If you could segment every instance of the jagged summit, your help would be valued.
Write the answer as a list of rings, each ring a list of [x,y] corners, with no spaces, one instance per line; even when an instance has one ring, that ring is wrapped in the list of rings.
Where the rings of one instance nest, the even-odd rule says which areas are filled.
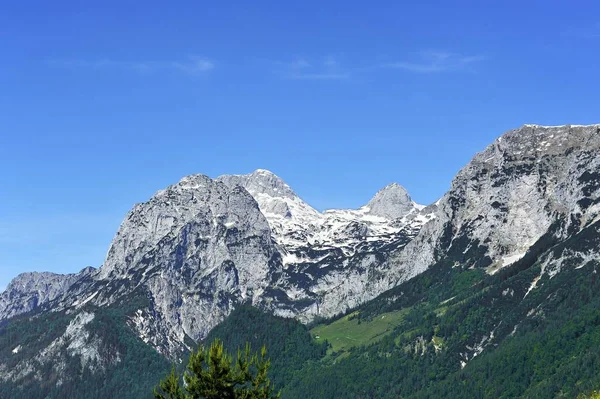
[[[391,183],[379,191],[369,202],[366,206],[370,214],[383,217],[390,219],[397,219],[403,217],[415,209],[417,204],[412,200],[408,192],[404,187],[397,183]]]
[[[395,262],[418,274],[434,263],[450,256],[456,256],[459,261],[477,267],[486,267],[487,272],[492,273],[521,259],[533,245],[559,223],[562,227],[560,232],[552,232],[553,236],[562,238],[591,224],[600,219],[600,125],[570,125],[551,127],[535,125],[525,125],[505,133],[472,159],[454,178],[450,189],[439,202],[434,222],[425,226],[416,238],[407,245]]]
[[[547,126],[528,124],[507,132],[498,138],[494,144],[517,145],[529,145],[531,150],[535,150],[551,151],[554,153],[560,153],[572,147],[580,147],[582,143],[591,143],[598,145],[600,137],[600,124],[594,125],[577,125]],[[509,148],[511,151],[515,148]],[[520,156],[520,153],[515,154]]]
[[[258,169],[251,173],[239,175],[237,174],[219,176],[216,180],[224,183],[229,186],[233,186],[238,185],[243,187],[255,197],[260,205],[267,206],[266,202],[276,199],[289,199],[298,202],[302,202],[308,210],[310,207],[310,213],[316,214],[321,213],[311,207],[298,196],[284,180],[269,170],[263,169]],[[411,198],[407,190],[399,184],[394,182],[386,186],[377,192],[367,205],[363,206],[360,210],[376,216],[380,216],[389,219],[394,219],[405,216],[415,205],[419,210],[425,206],[414,203]],[[337,209],[328,209],[323,212],[325,213],[338,211]],[[269,213],[269,209],[264,209]],[[263,197],[271,197],[266,199]]]
[[[219,176],[216,180],[224,183],[229,186],[239,185],[245,188],[254,195],[260,194],[267,195],[272,197],[297,198],[298,196],[281,178],[272,172],[264,169],[258,169],[249,174],[239,175],[225,175]]]
[[[247,190],[255,199],[264,215],[270,220],[272,228],[275,220],[278,220],[282,218],[290,220],[294,219],[301,223],[307,222],[308,219],[318,218],[319,212],[305,202],[279,177],[270,171],[263,169],[258,169],[251,173],[244,175],[224,175],[220,176],[215,180],[223,183],[229,187],[240,186]]]
[[[529,124],[509,131],[500,136],[491,144],[481,152],[475,155],[471,163],[458,173],[458,177],[481,164],[485,164],[489,167],[500,168],[508,162],[520,162],[529,163],[533,159],[541,160],[545,157],[567,156],[574,151],[581,151],[585,153],[600,149],[600,125],[577,125],[549,126],[533,125]]]
[[[204,187],[208,184],[210,184],[211,178],[203,174],[193,174],[182,177],[179,182],[175,184],[168,187],[167,190],[170,189],[180,188],[183,189],[196,189]],[[165,190],[160,190],[159,193],[163,192]]]
[[[525,124],[521,127],[537,127],[549,129],[556,128],[564,128],[575,127],[573,128],[585,127],[600,126],[600,124],[596,124],[582,125],[575,124],[555,125],[550,125],[530,124]]]

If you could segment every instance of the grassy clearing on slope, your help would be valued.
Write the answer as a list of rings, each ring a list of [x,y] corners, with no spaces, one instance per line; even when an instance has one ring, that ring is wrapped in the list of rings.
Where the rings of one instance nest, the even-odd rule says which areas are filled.
[[[600,399],[600,391],[595,391],[590,394],[589,395],[589,396],[585,395],[581,394],[583,395],[578,396],[578,399]]]
[[[316,341],[320,343],[326,340],[332,345],[327,353],[345,351],[353,347],[372,344],[391,332],[397,326],[402,323],[404,315],[407,313],[407,308],[402,310],[386,313],[379,315],[368,321],[359,321],[356,313],[345,316],[328,325],[318,325],[311,330],[311,334],[315,337]]]

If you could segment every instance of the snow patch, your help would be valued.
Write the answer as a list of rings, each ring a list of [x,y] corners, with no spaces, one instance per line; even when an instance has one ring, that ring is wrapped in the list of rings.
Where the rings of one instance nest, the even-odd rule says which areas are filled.
[[[514,263],[522,258],[526,254],[526,250],[525,252],[519,253],[509,256],[505,257],[501,259],[502,265],[502,267],[504,267]]]
[[[87,303],[93,299],[99,292],[100,291],[96,291],[85,299],[81,301],[78,300],[73,303],[73,306],[77,307],[75,308],[80,308]]]
[[[539,276],[537,276],[532,282],[530,286],[524,296],[524,298],[535,288],[537,287],[537,284],[541,277],[541,275]]]

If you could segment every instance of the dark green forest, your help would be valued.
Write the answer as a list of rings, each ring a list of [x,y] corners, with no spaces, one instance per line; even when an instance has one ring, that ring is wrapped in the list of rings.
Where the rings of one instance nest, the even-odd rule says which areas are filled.
[[[259,348],[265,344],[272,364],[269,375],[276,388],[281,388],[295,377],[304,366],[319,360],[326,354],[327,343],[318,344],[313,340],[307,327],[296,320],[273,316],[248,305],[244,305],[233,311],[229,317],[210,332],[203,342],[209,343],[218,338],[223,341],[228,352],[236,353],[239,348],[244,348],[247,342],[254,348]]]
[[[106,353],[119,353],[120,361],[100,372],[91,372],[89,368],[82,368],[80,357],[67,355],[68,349],[64,346],[59,348],[59,354],[53,363],[40,364],[37,360],[39,352],[49,345],[63,334],[73,316],[63,312],[51,312],[23,315],[12,320],[0,328],[0,358],[8,360],[9,369],[17,365],[21,360],[28,359],[39,372],[38,377],[19,379],[13,383],[0,381],[0,398],[44,398],[48,399],[117,397],[124,398],[152,398],[152,388],[169,368],[171,364],[153,349],[142,342],[126,324],[126,317],[132,310],[144,305],[144,300],[134,299],[128,303],[117,307],[101,308],[87,308],[94,313],[95,317],[86,328],[101,344]],[[64,362],[63,372],[58,376],[53,370],[56,362]],[[19,343],[23,349],[16,355],[11,351]]]

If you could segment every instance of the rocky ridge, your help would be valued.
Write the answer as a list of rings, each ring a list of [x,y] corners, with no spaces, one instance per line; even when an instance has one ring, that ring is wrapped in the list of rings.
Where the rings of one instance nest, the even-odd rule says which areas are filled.
[[[93,273],[95,269],[91,267],[87,267],[78,273],[68,274],[59,274],[47,272],[30,272],[22,273],[11,281],[4,291],[0,293],[0,320],[5,319],[34,310],[39,306],[54,300],[60,297],[67,292],[70,287],[78,280]]]
[[[415,239],[408,244],[405,249],[389,259],[389,265],[395,265],[408,278],[420,273],[433,264],[448,258],[460,263],[469,263],[474,267],[484,267],[490,274],[521,259],[535,242],[547,233],[555,222],[561,221],[560,229],[550,232],[559,239],[563,239],[598,220],[600,209],[600,125],[581,126],[571,125],[550,127],[535,125],[525,125],[502,135],[477,156],[455,176],[449,191],[438,201],[434,220],[426,225]]]

